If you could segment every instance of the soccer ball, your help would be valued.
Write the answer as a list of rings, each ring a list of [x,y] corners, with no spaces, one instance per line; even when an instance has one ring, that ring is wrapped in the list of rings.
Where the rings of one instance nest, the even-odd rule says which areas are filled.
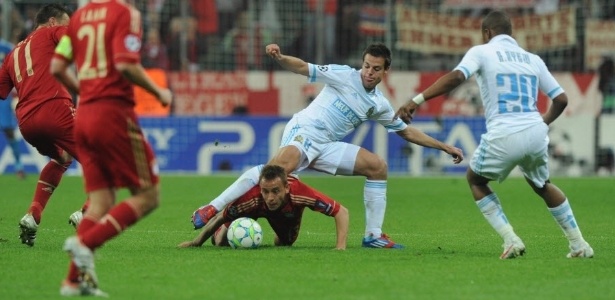
[[[231,223],[228,229],[227,233],[227,237],[229,244],[233,249],[244,248],[257,248],[261,244],[263,235],[262,229],[260,225],[255,220],[246,217],[242,217],[235,220]]]

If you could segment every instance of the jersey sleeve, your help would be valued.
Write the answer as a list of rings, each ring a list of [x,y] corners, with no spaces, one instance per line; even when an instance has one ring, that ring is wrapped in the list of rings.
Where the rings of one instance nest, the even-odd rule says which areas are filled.
[[[537,59],[538,63],[537,65],[539,69],[539,89],[544,93],[551,99],[552,99],[565,92],[562,87],[561,87],[552,74],[551,74],[543,60],[539,56],[535,56],[535,59]]]
[[[55,44],[58,44],[63,36],[65,36],[67,31],[68,26],[57,26],[52,28],[54,29],[51,31],[52,39]]]
[[[297,180],[289,182],[291,185],[291,200],[295,204],[301,205],[307,207],[312,210],[316,211],[328,216],[335,216],[339,211],[341,205],[339,203],[328,196]]]
[[[131,7],[129,7],[122,11],[118,16],[117,22],[114,24],[115,30],[111,36],[111,43],[113,50],[113,59],[114,63],[119,63],[123,62],[128,63],[140,63],[140,51],[142,43],[141,15],[139,11]]]
[[[481,65],[481,52],[479,46],[474,46],[466,53],[458,65],[453,69],[463,72],[466,79],[470,78],[474,74],[480,69]]]
[[[408,125],[399,118],[393,119],[395,112],[393,108],[388,100],[382,102],[383,103],[380,110],[377,114],[373,115],[372,119],[376,120],[380,124],[386,128],[388,132],[397,132],[405,129]]]
[[[231,221],[236,219],[240,217],[252,217],[257,213],[260,208],[260,186],[256,185],[243,195],[239,198],[227,205],[223,211],[223,217],[225,222]]]
[[[65,36],[62,36],[58,44],[55,49],[54,57],[60,58],[68,61],[72,61],[73,59],[73,49],[71,40],[69,36],[67,35],[63,35]]]
[[[309,73],[308,80],[311,84],[316,82],[334,85],[347,83],[349,77],[355,70],[348,66],[331,64],[329,65],[317,65],[308,63],[308,67]]]

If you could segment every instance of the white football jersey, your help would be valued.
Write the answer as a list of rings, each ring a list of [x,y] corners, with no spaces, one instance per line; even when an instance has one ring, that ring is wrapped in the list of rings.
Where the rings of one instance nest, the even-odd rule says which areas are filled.
[[[309,64],[309,74],[308,81],[325,83],[324,87],[315,99],[304,109],[294,115],[303,125],[310,125],[322,130],[327,130],[330,141],[339,141],[364,122],[368,120],[374,120],[381,124],[390,132],[401,131],[408,126],[399,119],[393,120],[395,113],[388,99],[376,88],[369,92],[363,87],[359,70],[354,69],[348,66],[338,65],[319,65]]]
[[[512,37],[507,35],[498,35],[485,44],[472,47],[465,55],[455,70],[461,70],[467,79],[474,74],[479,87],[484,108],[488,131],[492,134],[500,134],[504,135],[522,130],[543,121],[537,108],[538,90],[542,91],[551,99],[565,92],[549,71],[541,57],[523,50]]]

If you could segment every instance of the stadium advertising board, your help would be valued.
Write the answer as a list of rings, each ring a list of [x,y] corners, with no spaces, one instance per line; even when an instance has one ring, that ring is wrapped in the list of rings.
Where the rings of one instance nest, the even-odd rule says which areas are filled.
[[[397,4],[395,10],[396,14],[397,38],[396,48],[404,50],[415,51],[425,53],[463,54],[472,46],[482,44],[482,37],[479,33],[482,20],[480,17],[472,17],[452,16],[442,13],[418,10],[407,5]],[[574,9],[566,8],[553,13],[541,15],[525,15],[512,18],[515,38],[522,47],[530,51],[537,51],[572,47],[576,45],[576,22]]]

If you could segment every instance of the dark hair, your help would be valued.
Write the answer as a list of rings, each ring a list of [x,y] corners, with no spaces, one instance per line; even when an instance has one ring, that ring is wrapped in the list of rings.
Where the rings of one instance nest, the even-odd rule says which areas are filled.
[[[42,7],[37,13],[35,17],[36,25],[38,26],[47,23],[50,17],[61,18],[65,13],[69,16],[73,13],[68,8],[62,5],[58,4],[47,4]]]
[[[370,54],[371,56],[378,57],[383,57],[385,60],[384,68],[388,70],[391,64],[391,52],[386,45],[385,45],[381,43],[373,43],[375,44],[370,44],[364,51],[362,57],[364,61],[365,59],[366,54]]]
[[[283,167],[276,165],[265,165],[261,171],[259,182],[264,179],[267,180],[273,180],[277,178],[280,178],[283,184],[286,185],[287,184],[286,173]]]
[[[482,30],[488,29],[493,30],[496,34],[503,34],[512,35],[512,25],[510,19],[507,14],[501,11],[492,11],[487,14],[483,20],[482,25]]]

